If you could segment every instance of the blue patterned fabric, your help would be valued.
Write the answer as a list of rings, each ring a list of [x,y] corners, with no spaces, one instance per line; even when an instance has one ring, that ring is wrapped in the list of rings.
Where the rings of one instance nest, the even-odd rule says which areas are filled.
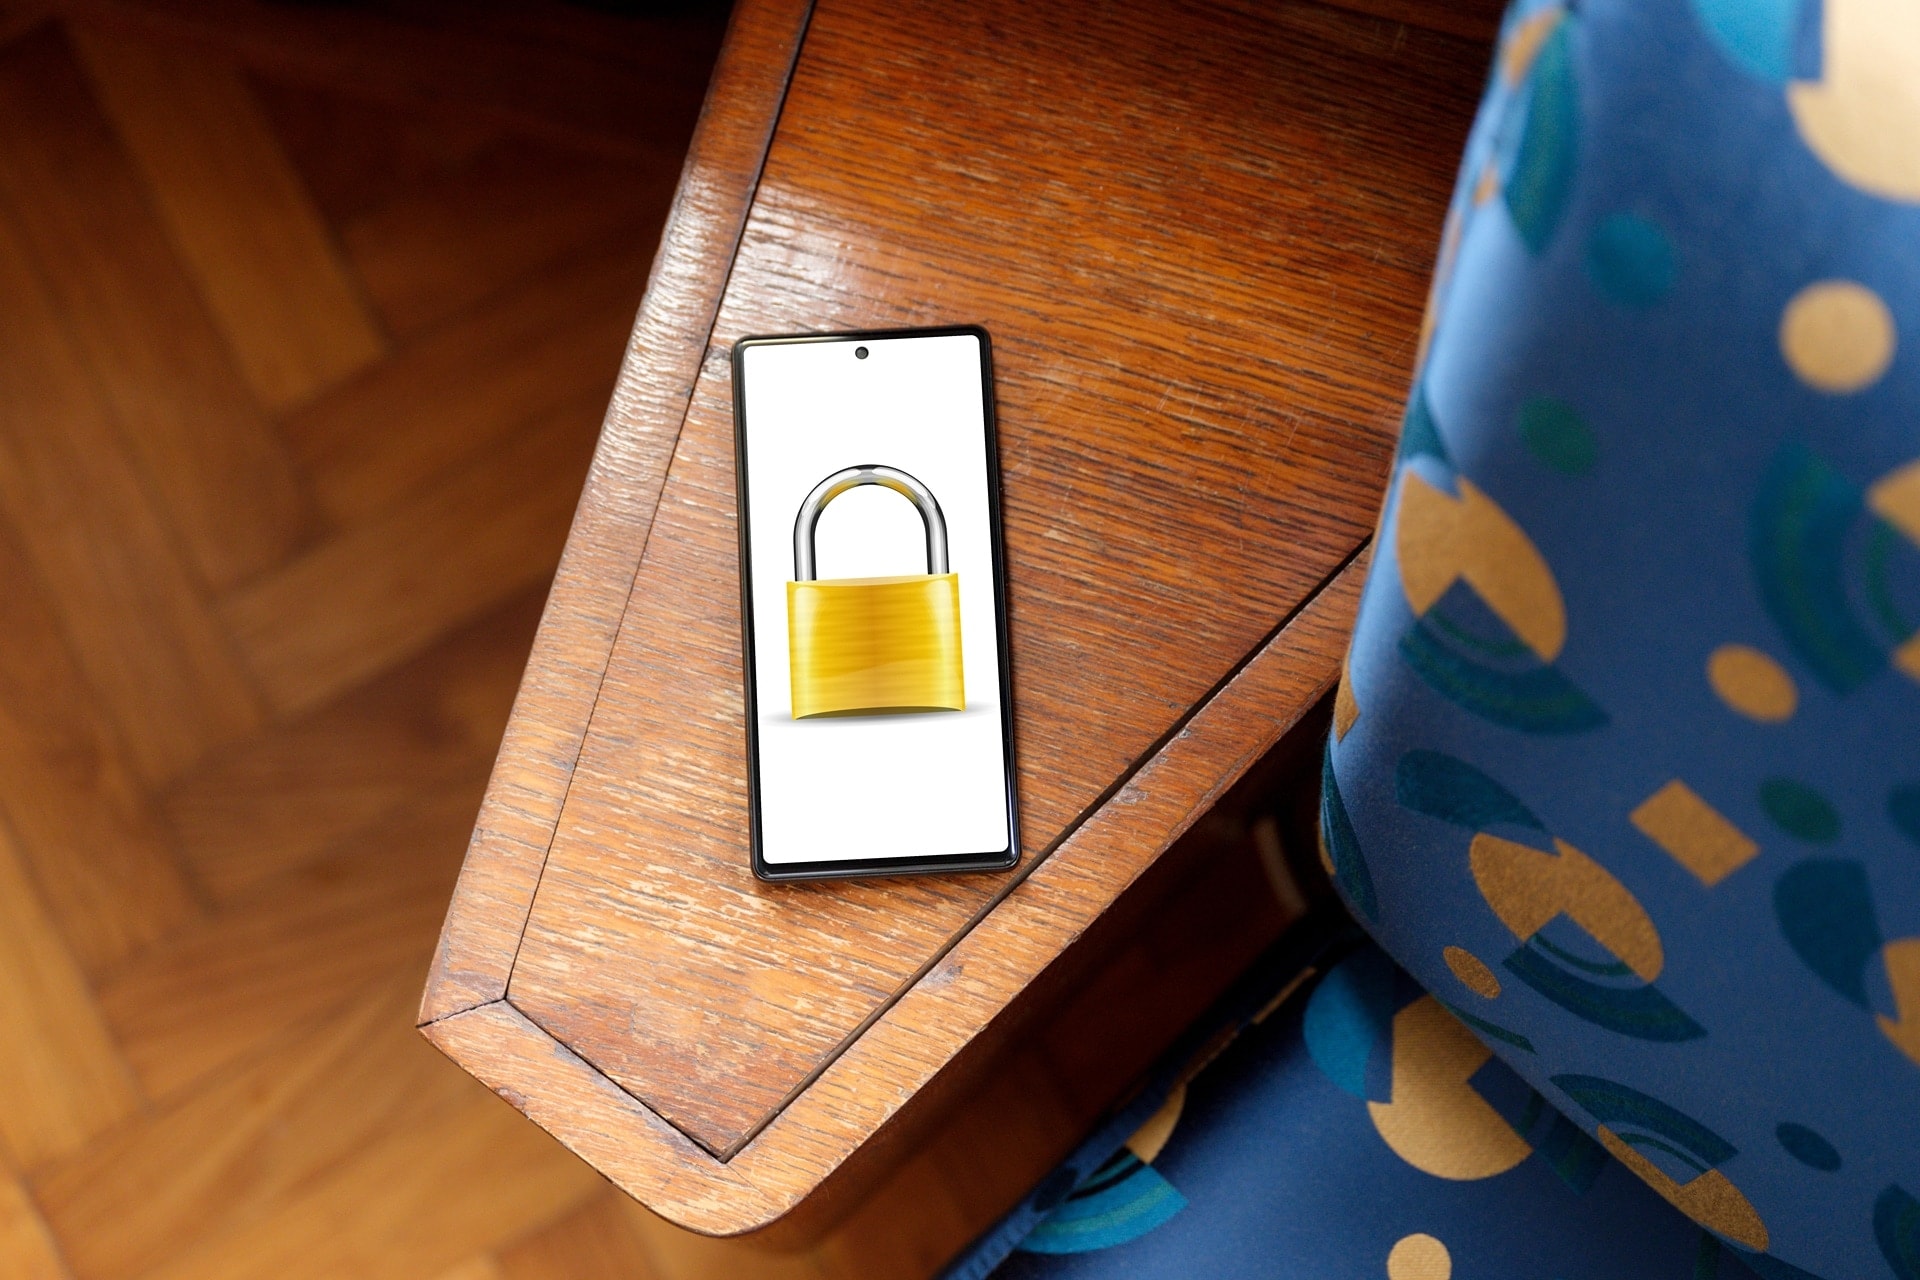
[[[1518,0],[1510,12],[1443,236],[1420,354],[1323,773],[1322,861],[1355,916],[1402,966],[1364,949],[1326,973],[1309,1001],[1256,1024],[1207,1072],[1170,1074],[956,1265],[955,1275],[1060,1276],[1648,1277],[1920,1280],[1920,0]]]
[[[1157,1280],[1313,1277],[1317,1280],[1448,1280],[1450,1276],[1591,1280],[1786,1280],[1797,1275],[1727,1247],[1664,1202],[1551,1107],[1371,944],[1329,948],[1301,983],[1270,985],[1298,964],[1269,965],[1269,985],[1215,1022],[1203,1021],[1199,1042],[1173,1055],[1152,1088],[945,1273],[946,1280],[1064,1280],[1093,1276]],[[1217,1049],[1221,1025],[1240,1028],[1229,1048]]]
[[[1920,11],[1911,0],[1525,0],[1511,12],[1443,240],[1423,350],[1337,711],[1323,798],[1324,857],[1353,912],[1425,988],[1460,1011],[1522,1080],[1728,1245],[1825,1277],[1920,1280]]]

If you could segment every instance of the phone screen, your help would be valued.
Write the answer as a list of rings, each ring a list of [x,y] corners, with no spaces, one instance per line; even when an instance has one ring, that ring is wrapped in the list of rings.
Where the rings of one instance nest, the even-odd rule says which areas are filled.
[[[966,329],[741,340],[734,349],[738,483],[755,873],[769,879],[1008,867],[1018,860],[990,351],[984,330]]]

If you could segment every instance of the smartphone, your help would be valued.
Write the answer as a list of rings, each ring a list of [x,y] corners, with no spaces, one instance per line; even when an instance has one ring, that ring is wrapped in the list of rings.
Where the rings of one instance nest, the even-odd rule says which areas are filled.
[[[753,872],[765,881],[1010,868],[1019,858],[999,477],[989,336],[978,326],[742,339],[733,348],[738,515]]]

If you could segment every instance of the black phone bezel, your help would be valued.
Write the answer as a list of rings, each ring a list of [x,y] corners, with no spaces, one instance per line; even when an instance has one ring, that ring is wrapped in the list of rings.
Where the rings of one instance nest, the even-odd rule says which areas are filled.
[[[958,325],[742,337],[731,348],[741,624],[747,744],[751,865],[757,880],[777,882],[1013,869],[1020,861],[1020,842],[1000,473],[991,337],[983,325]],[[876,859],[856,862],[839,861],[769,864],[763,856],[760,805],[760,773],[749,523],[744,497],[747,491],[747,463],[744,354],[756,346],[817,344],[956,335],[971,335],[979,341],[989,506],[989,529],[995,609],[1009,844],[1001,851]]]

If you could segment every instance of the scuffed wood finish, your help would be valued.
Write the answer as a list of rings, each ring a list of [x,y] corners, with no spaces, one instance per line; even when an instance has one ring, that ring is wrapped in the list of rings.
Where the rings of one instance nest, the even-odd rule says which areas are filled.
[[[426,1036],[652,1210],[695,1230],[724,1235],[759,1227],[789,1211],[886,1125],[1075,941],[1241,776],[1305,716],[1336,679],[1364,573],[1365,558],[1350,563],[1068,837],[1046,858],[1029,860],[1016,874],[984,881],[999,891],[977,922],[945,953],[933,957],[891,1006],[731,1159],[720,1162],[505,1000],[427,1024]]]
[[[1069,27],[1028,6],[971,5],[942,17],[936,42],[926,12],[850,1],[817,8],[715,331],[715,348],[746,333],[980,319],[996,332],[1024,848],[1043,851],[1348,554],[1369,526],[1404,372],[1390,338],[1413,328],[1439,195],[1450,178],[1436,75],[1451,42],[1373,39],[1375,24],[1314,6],[1285,9],[1264,23],[1216,10],[1164,31],[1156,10],[1105,10]],[[724,1160],[980,911],[998,887],[981,876],[764,889],[745,875],[746,818],[729,379],[710,361],[689,414],[509,986],[516,1007]],[[1031,94],[1033,65],[1074,67],[1084,84],[1072,97]],[[1376,189],[1289,180],[1310,165],[1335,174],[1368,166]]]
[[[720,59],[610,407],[602,436],[441,938],[420,1015],[424,1023],[501,998],[618,626],[700,363],[810,8],[806,0],[741,0]]]
[[[1319,3],[1167,11],[1144,0],[1060,14],[1010,1],[966,6],[822,0],[811,15],[768,3],[738,12],[601,448],[460,883],[421,1011],[427,1036],[658,1213],[704,1232],[749,1231],[787,1212],[900,1115],[1330,685],[1351,611],[1447,189],[1485,60],[1484,13],[1450,17],[1396,2],[1392,20]],[[746,333],[982,321],[996,338],[1025,865],[1012,874],[765,887],[748,873],[728,345]],[[696,262],[712,289],[705,311],[692,294]]]

